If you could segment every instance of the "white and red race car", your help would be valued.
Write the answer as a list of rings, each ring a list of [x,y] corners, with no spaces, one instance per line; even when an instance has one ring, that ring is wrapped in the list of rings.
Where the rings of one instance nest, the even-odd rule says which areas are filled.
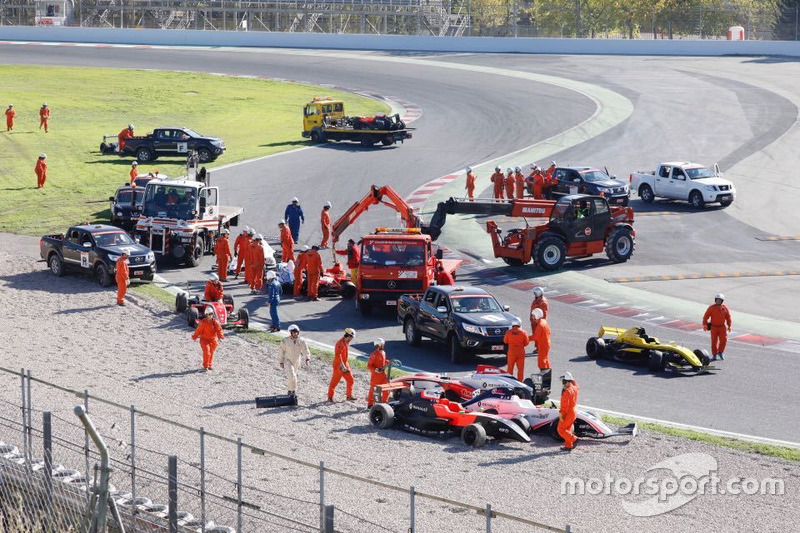
[[[468,411],[478,411],[490,414],[495,414],[507,419],[514,419],[523,416],[530,426],[529,431],[533,433],[540,433],[549,434],[558,440],[557,428],[559,417],[559,410],[555,401],[549,399],[544,405],[538,406],[528,399],[523,399],[514,394],[512,389],[503,387],[478,391],[474,397],[461,405]],[[590,412],[578,410],[573,428],[576,436],[598,439],[620,436],[635,436],[637,432],[637,424],[633,423],[620,428],[615,431],[599,418]]]

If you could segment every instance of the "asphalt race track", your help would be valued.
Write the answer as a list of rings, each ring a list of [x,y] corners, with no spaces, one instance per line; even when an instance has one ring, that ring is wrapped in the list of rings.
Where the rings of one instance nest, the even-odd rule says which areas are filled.
[[[570,146],[553,147],[545,161],[604,166],[626,180],[629,172],[653,168],[662,160],[692,160],[727,169],[752,158],[795,128],[797,108],[789,95],[765,87],[797,79],[798,63],[741,58],[651,58],[452,54],[448,55],[343,53],[202,49],[57,48],[0,44],[0,62],[187,70],[265,76],[341,86],[408,101],[423,109],[412,140],[402,146],[378,149],[341,145],[318,146],[212,172],[225,204],[245,206],[244,223],[273,238],[287,202],[298,195],[308,217],[301,231],[301,244],[319,243],[319,212],[326,199],[333,203],[334,219],[373,185],[390,184],[404,196],[428,181],[530,146],[583,123],[594,115],[598,104],[584,94],[565,87],[504,75],[487,68],[552,76],[596,85],[619,94],[632,103],[632,113],[611,129]],[[784,348],[731,342],[718,374],[697,376],[652,375],[645,369],[589,361],[584,352],[585,341],[602,325],[631,326],[638,321],[551,299],[552,359],[556,375],[569,369],[581,384],[581,403],[600,408],[751,435],[800,442],[794,407],[800,403],[800,388],[780,386],[800,373],[799,354]],[[771,236],[770,217],[800,232],[797,213],[789,213],[786,192],[762,192],[776,206],[761,224],[742,193],[759,177],[730,174],[741,194],[727,211],[714,206],[699,213],[679,203],[644,204],[635,198],[637,247],[631,262],[613,266],[600,259],[580,262],[571,268],[593,278],[684,272],[696,265],[719,273],[748,264],[752,269],[797,267],[800,262],[798,241],[772,242],[759,239]],[[368,352],[375,337],[387,338],[387,353],[412,367],[445,373],[468,370],[448,364],[445,351],[427,343],[421,348],[406,347],[400,327],[389,312],[362,319],[352,303],[332,299],[312,304],[287,298],[279,309],[286,324],[297,323],[313,338],[332,345],[347,325],[360,331],[353,348]],[[660,292],[694,302],[709,302],[720,289],[728,294],[736,332],[760,333],[737,321],[737,310],[794,323],[793,339],[800,316],[789,295],[798,293],[796,276],[681,285],[637,284],[658,300]],[[532,266],[511,269],[498,262],[473,261],[458,282],[484,286],[525,319],[531,295],[496,279],[505,272],[516,280],[532,279],[539,274]],[[708,335],[647,324],[648,334],[708,349]],[[356,236],[396,221],[395,214],[374,208],[344,236]],[[265,295],[251,296],[240,283],[227,289],[260,320],[268,320]],[[161,273],[174,284],[203,280],[212,263],[208,257],[201,270],[167,268]],[[447,241],[447,227],[441,241],[455,252],[471,252],[471,241]],[[781,187],[795,188],[788,175],[776,178]],[[511,158],[500,163],[504,167],[530,163]],[[489,240],[485,232],[476,224],[474,238]],[[479,181],[488,186],[488,172],[478,172]],[[534,282],[547,286],[549,277],[540,275]],[[535,359],[528,359],[528,372],[535,370]],[[136,121],[134,115],[121,117],[119,122]],[[330,267],[328,251],[322,257]]]

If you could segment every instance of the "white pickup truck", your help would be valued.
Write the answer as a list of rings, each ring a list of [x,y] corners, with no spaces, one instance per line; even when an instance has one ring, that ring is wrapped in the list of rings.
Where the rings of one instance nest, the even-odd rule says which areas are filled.
[[[642,200],[647,203],[652,203],[656,197],[688,201],[694,208],[702,208],[707,203],[719,202],[722,207],[727,207],[735,200],[736,191],[731,181],[722,178],[717,164],[713,170],[698,164],[683,162],[667,162],[660,165],[657,171],[649,172],[635,172],[630,175],[630,191],[635,191]]]

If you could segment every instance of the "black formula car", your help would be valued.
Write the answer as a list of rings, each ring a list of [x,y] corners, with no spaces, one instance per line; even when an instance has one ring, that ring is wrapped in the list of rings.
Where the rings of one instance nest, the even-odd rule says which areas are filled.
[[[514,440],[520,442],[531,442],[527,433],[531,426],[523,416],[511,419],[505,419],[496,415],[477,412],[467,412],[459,403],[443,398],[431,391],[414,392],[407,384],[394,401],[376,404],[370,409],[369,418],[371,423],[375,428],[386,429],[396,425],[409,432],[427,435],[438,435],[446,433],[459,433],[463,443],[469,446],[479,447],[484,445],[488,437]]]

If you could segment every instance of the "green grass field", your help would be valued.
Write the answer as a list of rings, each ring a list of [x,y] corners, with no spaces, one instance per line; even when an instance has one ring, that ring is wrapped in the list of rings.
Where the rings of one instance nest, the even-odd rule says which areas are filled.
[[[207,168],[293,149],[308,142],[301,138],[303,105],[315,96],[324,95],[345,99],[348,114],[357,115],[388,111],[386,104],[362,97],[309,85],[191,73],[80,68],[0,66],[2,110],[11,102],[17,111],[14,132],[6,133],[4,119],[0,124],[0,231],[36,235],[64,231],[68,225],[85,220],[108,221],[109,197],[127,180],[131,159],[100,155],[99,146],[103,135],[115,135],[129,123],[134,123],[137,136],[162,126],[187,126],[202,134],[221,138],[226,142],[227,152]],[[167,158],[140,167],[140,174],[157,167],[162,174],[173,176],[185,175],[185,159]],[[36,190],[35,162],[42,151],[48,155],[48,180],[44,189]],[[39,131],[38,109],[45,100],[51,109],[50,132]]]

